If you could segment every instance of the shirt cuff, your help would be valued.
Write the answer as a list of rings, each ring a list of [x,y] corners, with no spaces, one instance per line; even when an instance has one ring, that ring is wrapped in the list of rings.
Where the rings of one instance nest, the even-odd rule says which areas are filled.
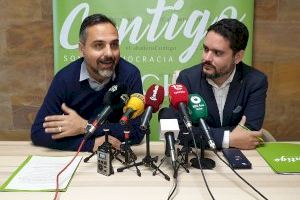
[[[230,131],[229,130],[225,130],[224,133],[222,145],[223,148],[229,148],[229,137]]]

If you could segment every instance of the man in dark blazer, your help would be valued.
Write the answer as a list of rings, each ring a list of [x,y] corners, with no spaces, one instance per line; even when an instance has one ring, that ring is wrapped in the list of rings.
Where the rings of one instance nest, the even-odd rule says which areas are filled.
[[[263,123],[265,112],[265,106],[266,94],[268,85],[267,78],[263,73],[247,65],[242,62],[248,39],[248,31],[245,25],[237,20],[233,19],[224,19],[217,22],[209,27],[203,43],[203,51],[201,64],[182,70],[179,75],[176,82],[184,85],[187,87],[189,94],[199,94],[206,102],[208,109],[208,116],[206,120],[207,124],[211,127],[211,133],[218,149],[223,148],[233,147],[241,149],[254,149],[260,143],[259,138],[262,134],[261,130]],[[246,127],[251,130],[245,130]]]

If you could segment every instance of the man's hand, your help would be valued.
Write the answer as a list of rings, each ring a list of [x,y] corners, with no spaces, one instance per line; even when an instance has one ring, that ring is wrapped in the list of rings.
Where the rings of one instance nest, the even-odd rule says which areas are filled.
[[[84,133],[86,124],[87,124],[87,120],[83,119],[82,117],[78,115],[76,111],[68,107],[67,107],[65,103],[63,103],[61,107],[64,113],[63,115],[55,115],[47,116],[45,117],[45,121],[43,124],[44,129],[45,127],[45,132],[51,134],[53,139],[57,139],[78,135]]]
[[[114,148],[119,149],[120,149],[121,142],[116,138],[109,135],[108,138],[108,142],[111,143]],[[95,141],[93,149],[94,152],[99,148],[97,147],[103,144],[105,140],[105,136],[100,136],[102,137],[97,137],[95,140]]]
[[[240,122],[236,127],[229,135],[229,146],[241,149],[255,149],[258,144],[259,146],[260,142],[258,138],[262,136],[262,130],[256,131],[247,130],[241,126],[244,126],[246,121],[246,117],[244,116],[243,116]]]

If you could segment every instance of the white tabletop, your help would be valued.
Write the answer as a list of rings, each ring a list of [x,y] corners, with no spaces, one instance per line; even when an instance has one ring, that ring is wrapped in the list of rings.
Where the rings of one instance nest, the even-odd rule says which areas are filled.
[[[141,177],[138,176],[134,167],[127,169],[122,172],[117,172],[117,168],[124,166],[118,161],[114,159],[113,164],[115,173],[110,176],[105,176],[97,173],[96,155],[87,163],[81,162],[66,192],[60,193],[60,199],[64,200],[67,199],[73,200],[80,199],[111,199],[122,200],[127,199],[133,200],[148,199],[150,200],[167,199],[169,192],[171,191],[174,180],[172,176],[173,172],[170,162],[166,160],[160,169],[171,177],[170,181],[165,180],[163,176],[159,174],[155,176],[152,175],[153,169],[143,165],[138,167],[141,171]],[[281,175],[274,173],[264,160],[259,155],[255,149],[248,151],[243,151],[252,164],[252,169],[248,170],[238,170],[238,173],[269,199],[300,199],[300,175]],[[212,158],[216,163],[216,167],[212,170],[203,170],[211,191],[216,199],[263,199],[240,179],[223,163],[211,151],[206,151],[205,157]],[[0,141],[0,184],[3,184],[11,174],[25,159],[29,155],[61,156],[74,155],[74,152],[60,151],[34,146],[29,142],[12,142]],[[211,199],[204,183],[200,170],[189,167],[190,173],[188,173],[181,167],[178,176],[178,185],[173,199],[183,200],[204,199]],[[26,199],[30,200],[41,199],[54,199],[54,192],[0,192],[0,199]],[[158,165],[164,154],[164,144],[161,142],[151,142],[150,147],[150,152],[151,156],[159,156]],[[145,155],[145,144],[132,147],[134,152],[138,157],[137,161],[140,161]],[[90,154],[85,152],[80,154],[85,157]],[[222,153],[219,153],[223,158]]]

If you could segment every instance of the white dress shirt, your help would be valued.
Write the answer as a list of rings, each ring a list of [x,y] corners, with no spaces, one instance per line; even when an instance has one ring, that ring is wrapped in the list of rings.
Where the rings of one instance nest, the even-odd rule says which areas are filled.
[[[223,113],[224,107],[228,93],[230,85],[231,81],[232,82],[234,75],[236,71],[236,69],[235,67],[233,71],[231,74],[228,78],[220,87],[215,83],[214,83],[212,79],[207,78],[208,83],[212,86],[213,91],[217,105],[219,113],[220,120],[222,126],[223,120]],[[223,148],[229,148],[229,135],[230,131],[225,129],[224,134],[222,145]]]

